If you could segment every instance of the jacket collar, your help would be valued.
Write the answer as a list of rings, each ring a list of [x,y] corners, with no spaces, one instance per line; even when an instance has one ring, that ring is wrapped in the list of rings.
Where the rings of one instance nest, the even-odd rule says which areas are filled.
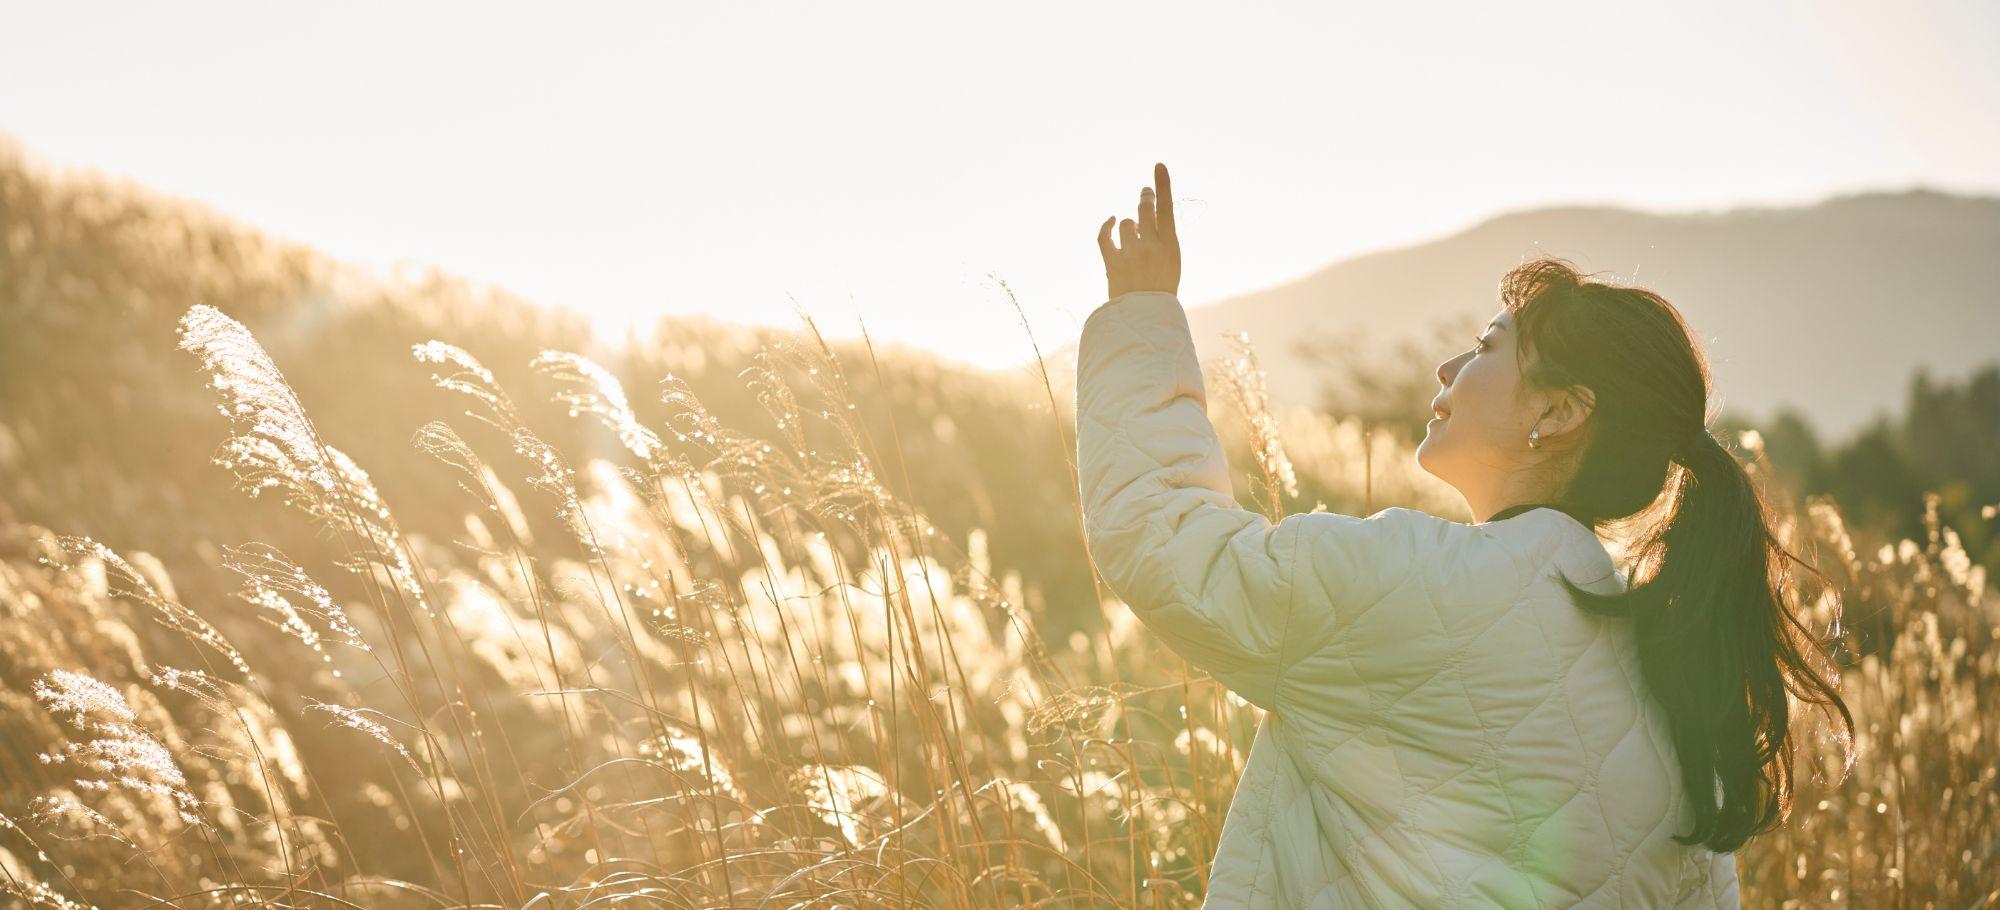
[[[1558,534],[1560,538],[1555,558],[1564,575],[1580,586],[1591,587],[1617,572],[1617,564],[1595,531],[1567,512],[1556,506],[1544,503],[1526,503],[1507,507],[1479,526],[1499,531],[1495,526],[1502,522],[1509,522],[1508,527],[1536,534]]]
[[[1545,502],[1530,502],[1513,505],[1501,510],[1489,519],[1487,523],[1508,519],[1535,509],[1544,508],[1551,509],[1570,514],[1560,506]]]

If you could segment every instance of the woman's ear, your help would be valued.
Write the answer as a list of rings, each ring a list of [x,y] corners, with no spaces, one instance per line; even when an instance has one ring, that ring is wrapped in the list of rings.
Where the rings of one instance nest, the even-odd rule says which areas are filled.
[[[1557,436],[1582,429],[1584,422],[1598,404],[1598,395],[1586,386],[1569,386],[1551,396],[1548,420],[1542,421],[1542,436]]]
[[[1575,385],[1551,393],[1542,420],[1537,423],[1543,437],[1557,436],[1580,430],[1594,408],[1595,392],[1585,386]]]

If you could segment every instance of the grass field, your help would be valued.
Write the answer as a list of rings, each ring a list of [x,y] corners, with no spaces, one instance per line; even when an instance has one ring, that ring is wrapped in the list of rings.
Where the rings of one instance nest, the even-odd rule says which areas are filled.
[[[0,306],[7,310],[0,426],[0,891],[31,906],[1193,907],[1258,710],[1189,670],[1094,583],[1077,525],[1066,364],[1035,374],[977,375],[909,353],[689,322],[626,348],[596,343],[574,322],[434,276],[371,284],[305,251],[127,186],[50,178],[15,158],[0,162]],[[1841,686],[1858,722],[1857,763],[1841,769],[1807,713],[1798,798],[1786,825],[1741,851],[1745,907],[1979,907],[2000,895],[2000,715],[1994,595],[1951,528],[1933,521],[1925,540],[1878,540],[1845,525],[1836,502],[1782,510],[1785,542],[1831,575],[1834,589],[1799,592],[1843,664]],[[1461,507],[1392,439],[1328,415],[1262,410],[1252,362],[1214,364],[1244,501],[1273,511],[1415,507],[1458,518]]]

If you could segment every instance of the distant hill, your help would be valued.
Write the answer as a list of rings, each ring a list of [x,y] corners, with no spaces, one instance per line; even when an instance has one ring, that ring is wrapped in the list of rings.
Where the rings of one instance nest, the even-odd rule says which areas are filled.
[[[1312,402],[1318,385],[1315,368],[1288,350],[1292,339],[1362,330],[1372,339],[1420,338],[1440,320],[1463,315],[1476,327],[1498,311],[1497,280],[1510,267],[1537,254],[1558,255],[1603,278],[1658,291],[1682,311],[1709,347],[1724,411],[1762,421],[1779,405],[1794,405],[1826,436],[1839,436],[1904,402],[1911,374],[1927,365],[1936,376],[1953,377],[2000,358],[2000,198],[1960,196],[1918,189],[1842,196],[1804,207],[1746,207],[1711,213],[1658,214],[1611,207],[1554,207],[1502,214],[1434,241],[1348,258],[1287,284],[1190,308],[1190,321],[1203,358],[1224,353],[1220,332],[1245,331],[1256,344],[1276,401]],[[1436,363],[1410,363],[1410,369],[1428,373]]]

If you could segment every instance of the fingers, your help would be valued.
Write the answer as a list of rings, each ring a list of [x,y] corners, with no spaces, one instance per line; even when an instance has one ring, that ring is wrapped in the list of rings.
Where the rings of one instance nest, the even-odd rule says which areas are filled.
[[[1105,263],[1108,293],[1113,297],[1136,290],[1158,290],[1176,294],[1180,277],[1180,257],[1169,177],[1164,164],[1155,162],[1154,186],[1142,187],[1135,217],[1120,220],[1115,215],[1103,221],[1098,230],[1098,244]],[[1114,223],[1118,226],[1117,242],[1114,246],[1111,230]]]

